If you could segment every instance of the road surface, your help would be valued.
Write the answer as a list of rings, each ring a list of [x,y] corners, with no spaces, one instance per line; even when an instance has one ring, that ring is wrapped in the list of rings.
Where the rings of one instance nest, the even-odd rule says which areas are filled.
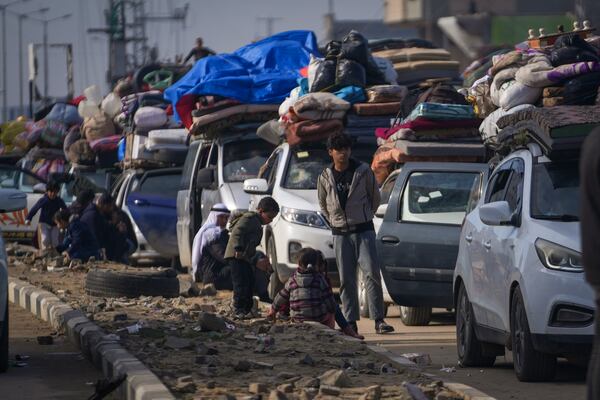
[[[13,364],[5,374],[0,374],[0,397],[4,400],[20,400],[24,399],[47,400],[51,399],[70,400],[84,400],[90,397],[94,392],[94,388],[91,384],[102,378],[101,372],[96,370],[64,336],[56,336],[53,345],[40,345],[37,341],[38,336],[50,335],[54,331],[47,323],[36,318],[30,313],[11,303],[9,307],[10,318],[9,331],[10,338],[9,342],[11,363]],[[16,354],[30,356],[26,366],[20,367],[14,366]]]
[[[499,400],[510,399],[578,400],[585,399],[585,369],[576,367],[563,360],[559,362],[558,372],[554,382],[544,383],[523,383],[518,381],[513,371],[511,354],[507,352],[506,356],[497,358],[495,366],[490,368],[460,368],[457,364],[454,314],[443,311],[434,313],[434,319],[428,327],[407,327],[403,325],[399,317],[399,311],[397,307],[390,307],[389,317],[385,320],[396,329],[395,333],[387,335],[375,335],[373,321],[363,319],[359,323],[359,330],[369,342],[380,344],[398,355],[406,353],[428,353],[432,360],[432,365],[426,367],[425,371],[434,374],[440,378],[466,384],[478,389]],[[455,372],[444,372],[439,370],[444,367],[455,367]]]

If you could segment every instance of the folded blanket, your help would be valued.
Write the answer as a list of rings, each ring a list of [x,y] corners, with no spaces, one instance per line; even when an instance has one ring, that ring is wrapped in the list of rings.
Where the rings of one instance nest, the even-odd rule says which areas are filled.
[[[417,105],[409,115],[405,118],[403,122],[411,121],[421,117],[433,120],[457,120],[472,119],[476,118],[473,107],[470,105],[444,104],[429,102],[425,102]]]
[[[202,135],[207,129],[202,127],[215,124],[213,123],[223,121],[223,127],[231,126],[243,120],[248,121],[254,120],[257,121],[262,121],[270,119],[270,115],[267,119],[264,119],[263,114],[269,114],[278,110],[278,105],[270,104],[240,104],[242,105],[232,106],[216,112],[198,117],[194,117],[192,126],[190,128],[190,134],[195,135]],[[247,118],[240,117],[243,115],[248,115]],[[238,122],[231,123],[234,118]],[[255,119],[252,114],[257,114]]]
[[[459,66],[459,62],[455,61],[412,61],[406,62],[394,63],[394,69],[400,74],[404,72],[416,70],[426,70],[424,69],[434,70],[458,71]]]
[[[420,117],[414,120],[404,123],[399,124],[391,128],[376,128],[375,133],[377,137],[381,137],[386,139],[401,129],[412,129],[417,135],[419,130],[441,130],[455,128],[477,128],[482,121],[478,119],[458,120],[451,120],[447,121],[443,120],[431,120]]]
[[[347,110],[351,107],[350,103],[337,97],[337,96],[331,93],[323,92],[317,93],[310,93],[301,97],[294,103],[293,108],[294,112],[300,119],[311,120],[338,119],[343,118]]]
[[[501,108],[498,109],[489,114],[483,121],[480,126],[479,129],[480,134],[484,142],[490,144],[495,144],[499,129],[497,125],[498,120],[503,116],[512,114],[528,108],[534,108],[534,106],[530,104],[524,104],[512,108],[508,110]]]
[[[500,118],[497,123],[498,128],[503,129],[522,121],[531,121],[538,125],[544,133],[550,136],[552,129],[569,125],[590,124],[595,124],[600,123],[600,106],[596,105],[590,106],[560,106],[548,108],[528,108]]]
[[[375,85],[364,90],[366,94],[368,103],[377,103],[398,102],[402,102],[408,94],[408,90],[406,86],[396,85]]]
[[[287,124],[285,130],[286,140],[290,146],[295,146],[301,143],[308,142],[320,142],[325,140],[331,135],[342,132],[343,128],[343,124],[341,120],[334,120],[312,121],[307,120],[291,124]]]
[[[517,50],[516,50],[503,54],[497,55],[492,57],[492,66],[487,73],[491,76],[494,76],[504,69],[508,68],[517,67],[517,68],[527,64],[532,56]]]
[[[577,76],[594,72],[600,71],[600,62],[596,61],[588,62],[581,62],[553,67],[549,59],[545,56],[536,56],[531,62],[517,71],[515,78],[518,82],[531,87],[543,87],[552,86],[563,81]]]
[[[444,49],[409,48],[405,48],[403,49],[394,49],[379,51],[372,54],[375,56],[385,58],[393,62],[422,61],[446,61],[451,59],[450,53]]]
[[[366,116],[379,115],[396,115],[400,110],[402,106],[402,102],[389,102],[385,103],[360,103],[354,104],[352,108],[354,112],[358,115]]]

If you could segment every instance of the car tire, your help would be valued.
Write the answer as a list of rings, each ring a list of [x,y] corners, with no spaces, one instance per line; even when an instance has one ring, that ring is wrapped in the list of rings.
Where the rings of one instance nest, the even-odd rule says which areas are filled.
[[[427,326],[431,319],[432,307],[414,307],[400,306],[400,317],[402,321],[405,326]]]
[[[174,297],[179,296],[179,282],[177,278],[176,273],[173,269],[159,270],[134,270],[130,269],[126,270],[94,269],[88,272],[85,283],[85,290],[88,295],[100,297],[128,297],[132,298],[142,296],[151,296]]]
[[[514,291],[512,296],[510,320],[514,370],[519,380],[525,382],[530,382],[547,381],[553,379],[555,375],[557,362],[556,356],[537,351],[533,346],[532,339],[522,295],[518,286]]]
[[[482,342],[476,337],[475,330],[475,321],[472,306],[468,298],[465,286],[461,284],[458,295],[456,314],[456,324],[457,352],[459,361],[459,365],[467,367],[490,367],[495,363],[496,356],[489,355],[485,354],[486,344]]]
[[[274,300],[276,296],[285,285],[280,281],[277,270],[277,257],[275,244],[273,236],[270,236],[267,243],[267,255],[272,266],[274,271],[270,276],[269,287],[268,289],[271,300]]]
[[[7,297],[6,302],[5,319],[2,323],[2,326],[0,332],[0,373],[4,373],[8,370],[9,362],[9,324],[8,301]]]

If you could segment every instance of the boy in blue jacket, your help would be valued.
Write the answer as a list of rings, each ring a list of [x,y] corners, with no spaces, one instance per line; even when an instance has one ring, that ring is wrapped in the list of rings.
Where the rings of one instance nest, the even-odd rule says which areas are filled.
[[[59,231],[54,221],[54,215],[60,210],[68,208],[64,202],[58,195],[60,187],[58,183],[54,182],[48,182],[45,195],[36,202],[27,215],[25,222],[28,226],[37,213],[41,210],[38,226],[38,245],[41,252],[54,248],[59,244]]]
[[[91,257],[100,258],[100,249],[97,241],[94,235],[86,224],[82,223],[79,218],[75,216],[72,219],[69,210],[64,209],[57,212],[54,217],[54,221],[61,230],[66,230],[65,238],[62,244],[55,248],[60,253],[66,252],[70,259],[78,259],[82,261],[88,261]]]

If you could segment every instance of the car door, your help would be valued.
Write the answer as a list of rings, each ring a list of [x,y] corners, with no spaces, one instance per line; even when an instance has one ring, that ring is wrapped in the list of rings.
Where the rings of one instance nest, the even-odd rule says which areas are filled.
[[[187,267],[191,267],[191,258],[192,244],[195,233],[194,224],[193,225],[195,206],[192,185],[195,179],[197,169],[194,167],[198,164],[202,165],[206,163],[210,146],[206,146],[206,142],[202,141],[191,142],[183,168],[181,178],[180,189],[177,193],[177,223],[176,227],[177,235],[177,240],[181,265]]]
[[[396,170],[388,177],[382,185],[380,189],[380,193],[381,197],[380,206],[388,204],[394,187],[399,174],[401,170]],[[373,219],[376,234],[378,232],[383,220],[383,217],[376,214]]]
[[[474,187],[479,185],[487,168],[486,164],[444,163],[406,163],[398,177],[380,229],[377,235],[377,246],[381,259],[384,279],[391,296],[397,304],[414,307],[428,306],[433,307],[452,307],[452,278],[457,257],[460,232],[470,195]]]
[[[519,238],[522,202],[525,167],[525,161],[521,158],[514,158],[508,163],[507,168],[510,176],[501,200],[507,201],[514,218],[515,225],[499,226],[488,226],[484,232],[485,265],[489,279],[486,292],[490,302],[487,314],[487,320],[490,327],[507,330],[509,326],[508,315],[510,274],[515,264],[515,245]],[[493,200],[495,196],[490,199]]]
[[[273,193],[275,188],[276,182],[277,174],[279,170],[279,166],[283,152],[283,148],[277,148],[269,157],[256,178],[261,178],[267,181],[270,193]],[[249,210],[255,210],[258,204],[262,198],[267,195],[261,194],[250,194]]]
[[[208,168],[213,168],[216,172],[214,176],[217,181],[214,189],[203,188],[199,194],[201,209],[201,221],[205,220],[208,216],[213,205],[220,202],[219,187],[220,186],[218,170],[220,146],[216,140],[211,146],[207,164],[205,166]]]
[[[178,255],[176,224],[177,218],[176,205],[177,193],[181,179],[182,168],[171,168],[149,171],[143,174],[138,183],[130,192],[126,200],[126,204],[131,216],[148,242],[157,252],[166,257],[173,257]]]

